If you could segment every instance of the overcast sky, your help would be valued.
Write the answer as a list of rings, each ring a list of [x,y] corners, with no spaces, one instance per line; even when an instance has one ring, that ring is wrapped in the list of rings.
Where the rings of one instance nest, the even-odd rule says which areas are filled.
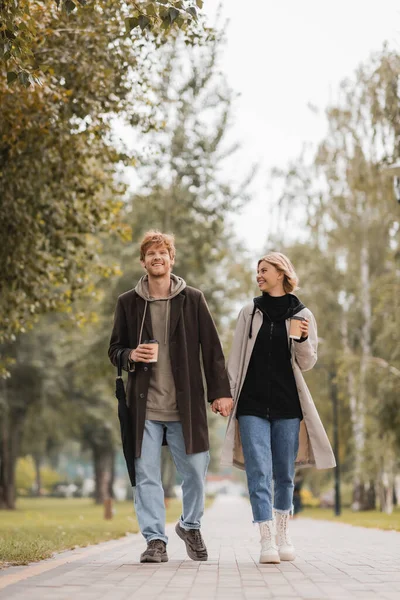
[[[230,85],[240,96],[235,104],[233,137],[243,143],[240,154],[228,168],[232,170],[232,178],[239,170],[244,172],[255,162],[261,163],[261,169],[253,185],[253,200],[235,220],[235,229],[253,254],[262,251],[265,242],[269,218],[267,180],[268,170],[275,166],[284,167],[290,159],[298,155],[305,142],[317,143],[324,135],[326,124],[324,116],[324,108],[335,99],[340,81],[352,75],[357,66],[373,52],[382,49],[384,41],[388,41],[390,47],[400,51],[400,0],[280,0],[224,0],[222,11],[224,21],[228,18],[227,41],[221,64]],[[218,0],[205,0],[204,10],[212,23],[215,16]],[[310,103],[321,111],[317,115],[308,108]]]

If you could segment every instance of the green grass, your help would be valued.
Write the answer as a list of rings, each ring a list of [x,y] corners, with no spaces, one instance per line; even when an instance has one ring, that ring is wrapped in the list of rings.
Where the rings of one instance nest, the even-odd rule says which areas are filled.
[[[11,565],[19,565],[48,558],[55,552],[61,551],[122,537],[128,532],[138,533],[138,525],[134,513],[132,501],[114,503],[114,515],[110,521],[103,518],[104,507],[95,505],[92,499],[25,498],[18,500],[16,511],[0,511],[0,567]],[[167,521],[171,522],[178,519],[181,513],[181,501],[174,499],[169,502],[167,510]]]
[[[400,531],[400,507],[396,507],[391,515],[384,514],[378,511],[370,511],[354,512],[349,508],[344,508],[340,517],[335,516],[332,509],[312,508],[306,508],[300,513],[299,517],[337,521],[356,526],[360,526],[370,528],[377,528],[387,530],[393,530]]]

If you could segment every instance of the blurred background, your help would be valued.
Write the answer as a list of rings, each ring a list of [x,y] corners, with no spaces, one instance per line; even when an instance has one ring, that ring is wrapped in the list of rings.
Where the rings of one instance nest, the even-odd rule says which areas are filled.
[[[0,510],[11,511],[30,498],[87,498],[101,506],[108,497],[121,502],[132,498],[120,444],[114,389],[114,371],[106,356],[117,296],[135,285],[142,272],[137,253],[141,236],[152,227],[176,234],[176,273],[204,291],[228,356],[237,311],[257,294],[255,271],[258,258],[272,249],[289,255],[300,277],[299,297],[316,315],[320,339],[319,362],[305,377],[340,463],[337,471],[302,470],[297,476],[299,500],[305,507],[347,508],[354,514],[369,510],[392,516],[388,526],[399,528],[400,478],[400,255],[399,242],[400,208],[387,167],[400,161],[400,10],[395,0],[372,2],[252,2],[250,6],[241,0],[139,3],[142,13],[118,2],[44,4],[33,0],[20,5],[20,14],[4,11],[3,59],[0,85]],[[207,486],[208,494],[246,494],[245,478],[240,472],[221,471],[217,463],[227,421],[209,413],[212,456]],[[163,478],[167,502],[179,494],[179,481],[166,450],[164,458]]]

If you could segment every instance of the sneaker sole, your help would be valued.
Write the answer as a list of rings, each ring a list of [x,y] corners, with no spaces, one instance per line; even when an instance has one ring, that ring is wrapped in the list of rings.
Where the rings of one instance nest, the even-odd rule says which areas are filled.
[[[272,555],[266,556],[260,555],[259,563],[264,564],[279,564],[280,562],[280,557],[278,556],[279,557]]]
[[[168,560],[169,560],[167,555],[164,555],[159,558],[153,558],[149,557],[144,559],[145,560],[140,559],[140,563],[142,564],[149,563],[156,564],[154,563],[168,562]]]
[[[208,559],[208,554],[205,558],[200,558],[193,553],[187,543],[183,535],[182,535],[180,531],[179,524],[177,524],[175,528],[176,533],[185,544],[187,553],[189,557],[190,558],[194,561],[207,561]]]
[[[294,553],[280,553],[280,559],[283,561],[289,561],[291,562],[295,560],[295,558],[296,558]]]

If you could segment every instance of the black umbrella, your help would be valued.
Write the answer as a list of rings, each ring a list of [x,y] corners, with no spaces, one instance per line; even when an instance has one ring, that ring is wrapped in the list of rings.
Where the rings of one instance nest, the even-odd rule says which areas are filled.
[[[132,486],[135,486],[135,445],[132,421],[129,409],[126,403],[126,396],[124,384],[122,376],[122,355],[123,349],[117,351],[117,367],[116,390],[115,394],[118,401],[118,414],[120,425],[122,443],[123,451],[130,480]]]

